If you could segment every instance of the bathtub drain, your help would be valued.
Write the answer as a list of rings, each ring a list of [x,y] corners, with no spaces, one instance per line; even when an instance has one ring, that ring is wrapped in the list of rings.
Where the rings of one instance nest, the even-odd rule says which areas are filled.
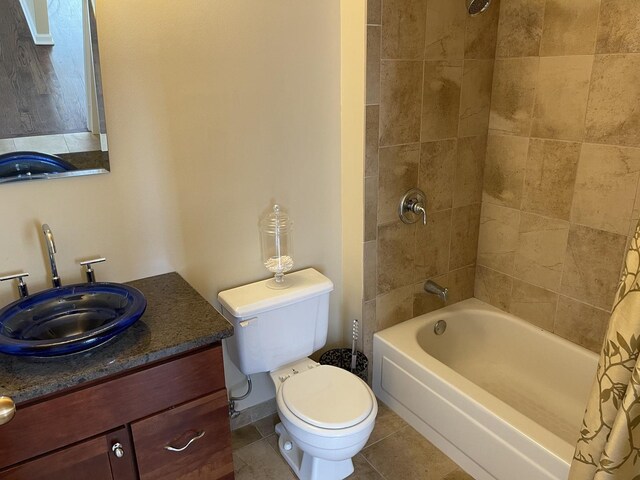
[[[446,321],[442,320],[440,320],[435,323],[434,329],[434,333],[437,335],[441,335],[446,331],[447,325]]]

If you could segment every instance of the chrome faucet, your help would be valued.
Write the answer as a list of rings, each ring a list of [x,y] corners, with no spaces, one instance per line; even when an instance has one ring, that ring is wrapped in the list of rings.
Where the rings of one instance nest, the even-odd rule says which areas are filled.
[[[448,298],[448,288],[439,285],[431,280],[427,280],[424,285],[424,290],[428,293],[436,295],[444,302],[446,303]]]
[[[57,268],[54,255],[56,252],[56,248],[54,239],[53,234],[48,224],[43,224],[42,229],[45,239],[45,243],[47,247],[51,270],[52,280],[52,284],[54,288],[61,286],[61,281],[58,275]]]

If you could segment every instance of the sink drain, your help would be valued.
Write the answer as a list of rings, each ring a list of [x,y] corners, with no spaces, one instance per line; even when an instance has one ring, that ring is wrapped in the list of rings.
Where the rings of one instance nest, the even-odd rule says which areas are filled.
[[[440,320],[435,323],[434,329],[434,333],[437,335],[441,335],[446,331],[447,325],[446,321],[442,320]]]

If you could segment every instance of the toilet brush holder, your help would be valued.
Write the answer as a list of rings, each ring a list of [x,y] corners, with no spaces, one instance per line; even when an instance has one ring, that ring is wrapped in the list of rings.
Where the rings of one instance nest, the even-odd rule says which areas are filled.
[[[351,372],[352,354],[352,348],[338,348],[329,350],[320,356],[319,363],[322,365],[331,365]],[[364,381],[368,382],[368,360],[364,353],[357,351],[356,354],[356,365],[353,373]]]

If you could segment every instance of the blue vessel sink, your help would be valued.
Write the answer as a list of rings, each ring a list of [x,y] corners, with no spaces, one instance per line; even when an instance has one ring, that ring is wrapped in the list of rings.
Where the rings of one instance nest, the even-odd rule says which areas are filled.
[[[31,295],[10,304],[0,310],[0,352],[13,355],[49,357],[75,353],[100,345],[121,333],[136,322],[145,311],[147,302],[143,294],[138,290],[127,285],[112,283],[86,283],[53,288]]]

